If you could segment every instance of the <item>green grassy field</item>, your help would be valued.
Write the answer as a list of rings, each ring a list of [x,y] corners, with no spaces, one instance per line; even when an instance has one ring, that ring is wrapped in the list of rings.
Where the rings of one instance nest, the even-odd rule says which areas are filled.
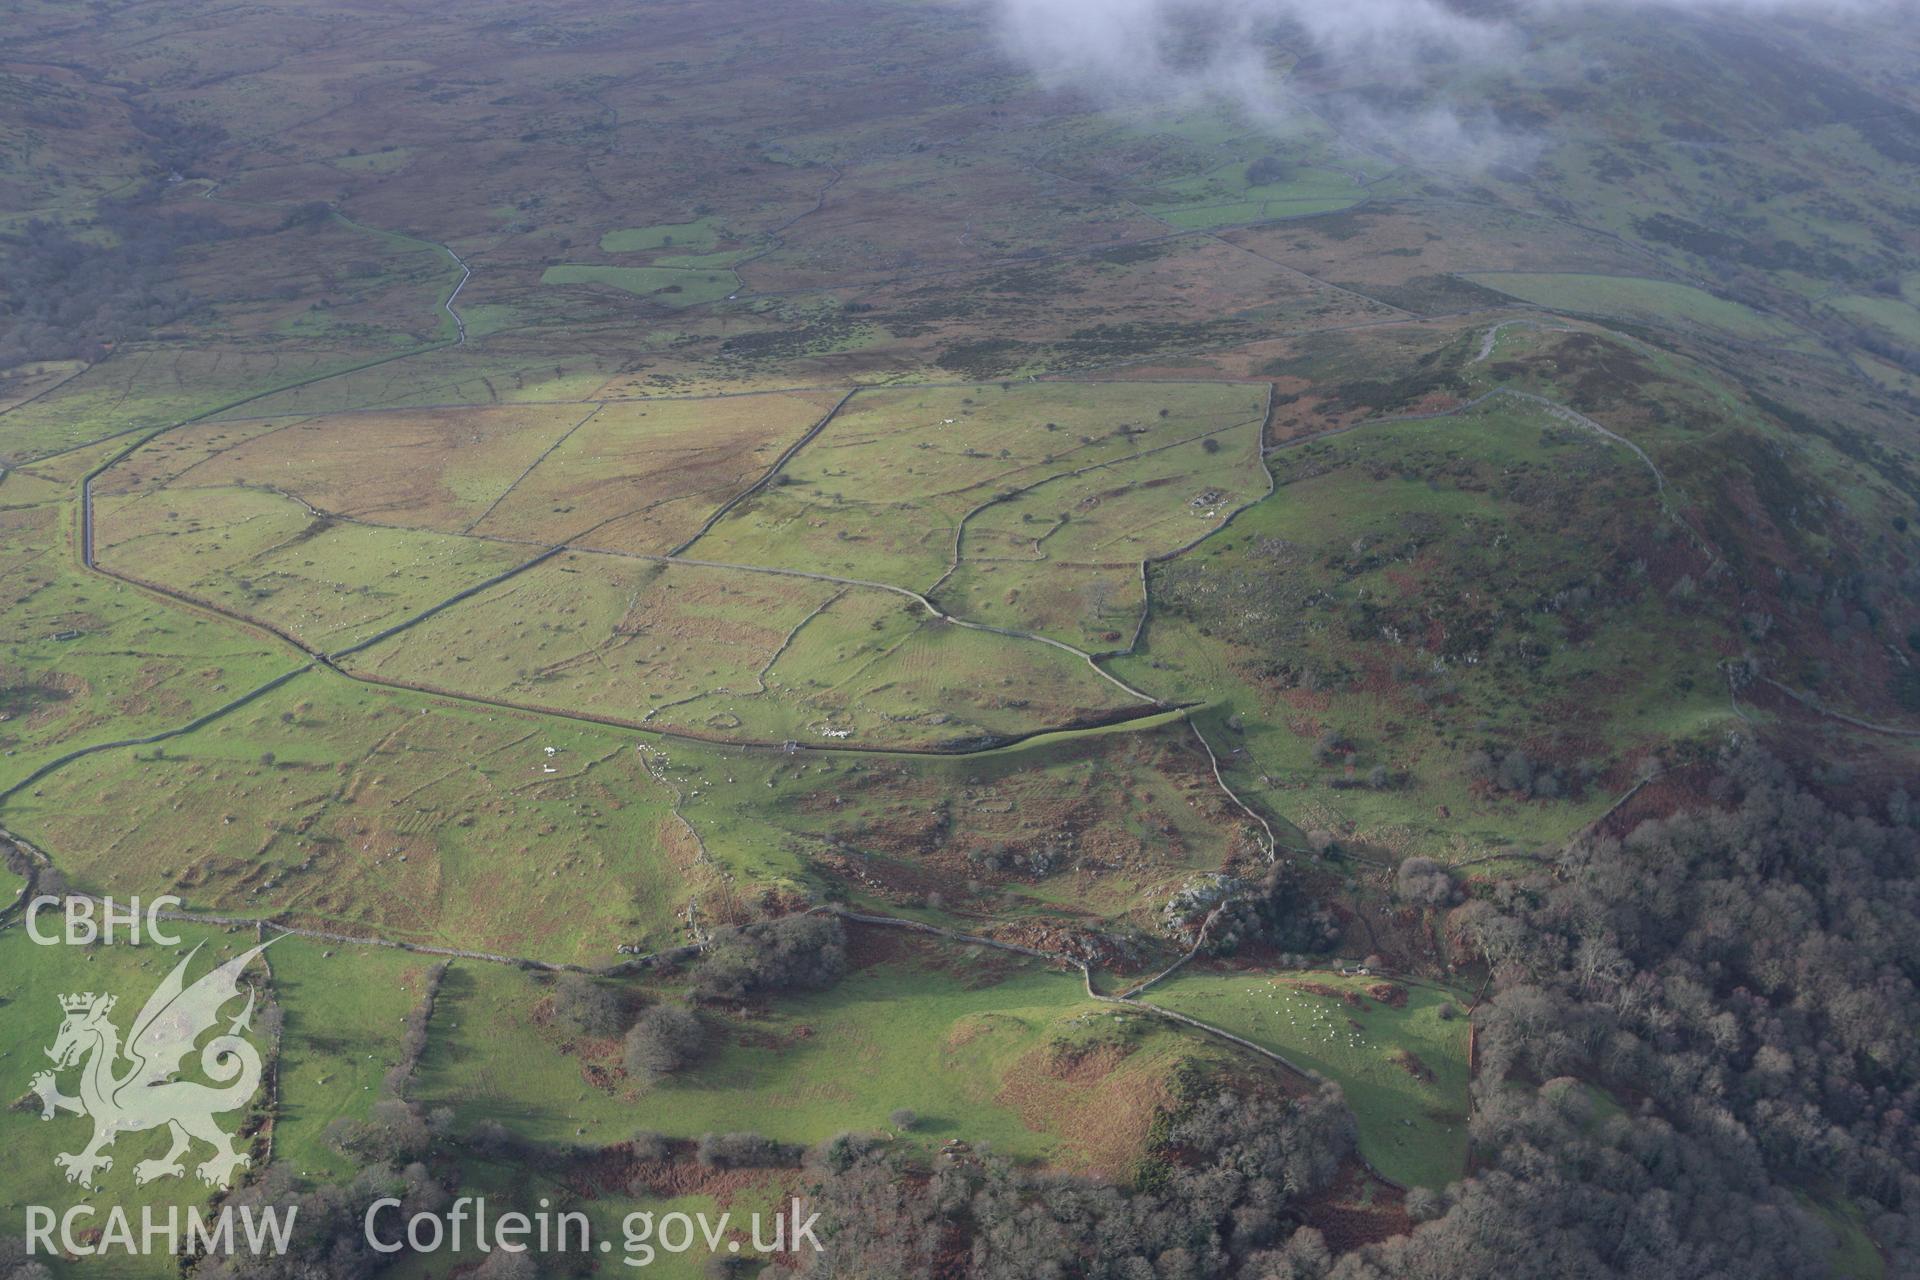
[[[69,550],[68,529],[73,509],[65,503],[38,502],[21,506],[0,506],[0,562],[12,594],[9,609],[15,636],[0,667],[0,750],[0,789],[10,789],[38,768],[74,750],[175,729],[297,665],[287,648],[204,615],[80,571]],[[0,503],[24,497],[33,478],[15,473],[0,488]]]
[[[116,894],[175,892],[196,908],[265,915],[440,945],[606,964],[621,943],[672,944],[680,939],[675,914],[709,877],[626,734],[372,689],[334,676],[310,674],[197,731],[150,748],[120,748],[90,756],[47,778],[8,807],[10,825],[60,854],[59,863],[78,885]]]
[[[449,974],[434,1022],[452,1028],[431,1049],[421,1071],[419,1097],[452,1107],[462,1127],[490,1119],[538,1142],[615,1143],[642,1129],[682,1138],[749,1127],[777,1141],[811,1144],[845,1131],[887,1132],[891,1111],[910,1107],[920,1118],[906,1140],[931,1147],[954,1137],[1014,1158],[1125,1176],[1139,1153],[1166,1075],[1180,1059],[1208,1049],[1139,1015],[1121,1017],[1086,999],[1076,977],[1021,960],[889,944],[885,959],[858,967],[831,991],[783,998],[777,1005],[739,1018],[707,1012],[712,1055],[687,1073],[649,1086],[623,1077],[617,1042],[595,1043],[542,1023],[540,984],[508,970],[462,965]]]
[[[683,267],[630,267],[583,264],[563,264],[547,268],[541,276],[542,283],[555,286],[590,284],[607,285],[674,308],[696,306],[724,299],[741,289],[740,280],[731,270],[694,269]]]
[[[1211,1022],[1275,1050],[1298,1064],[1339,1082],[1359,1121],[1360,1151],[1384,1174],[1411,1185],[1441,1188],[1465,1174],[1467,1150],[1467,1021],[1464,1016],[1442,1019],[1443,1007],[1465,1012],[1459,996],[1424,986],[1407,986],[1405,1006],[1397,1008],[1366,994],[1380,980],[1309,971],[1281,974],[1205,974],[1187,970],[1150,991],[1147,1000]]]
[[[97,364],[35,401],[9,410],[0,455],[12,461],[24,461],[136,430],[169,426],[190,417],[219,412],[254,395],[310,377],[357,368],[372,356],[307,345],[303,350],[282,355],[234,351],[129,350]]]
[[[523,547],[426,532],[341,522],[315,515],[298,500],[261,487],[235,485],[170,493],[159,501],[109,499],[96,503],[96,558],[108,569],[283,629],[313,648],[331,651],[362,641],[536,555]]]
[[[1162,185],[1143,204],[1148,211],[1179,228],[1205,230],[1248,223],[1313,216],[1349,208],[1367,198],[1365,192],[1347,172],[1297,167],[1276,180],[1250,183],[1247,164],[1233,164],[1196,177]]]
[[[377,151],[344,155],[333,158],[330,162],[338,168],[351,172],[389,173],[403,168],[409,163],[412,153],[411,148],[390,147]]]
[[[420,1002],[432,959],[388,948],[343,946],[288,936],[275,943],[269,953],[276,1001],[285,1017],[277,1069],[278,1106],[274,1126],[274,1161],[311,1183],[348,1179],[357,1171],[352,1160],[326,1139],[327,1127],[335,1121],[365,1119],[373,1103],[387,1096],[383,1081],[396,1060],[397,1028]]]
[[[507,405],[468,409],[403,410],[198,424],[162,434],[105,470],[93,485],[100,506],[96,524],[103,549],[156,528],[179,537],[181,512],[259,524],[251,509],[223,512],[223,503],[257,503],[266,491],[291,498],[309,512],[377,525],[534,542],[591,536],[596,545],[662,552],[691,536],[712,509],[762,476],[781,451],[830,409],[838,396],[819,392],[695,401]]]
[[[1804,1201],[1835,1234],[1839,1243],[1833,1259],[1835,1274],[1855,1280],[1879,1280],[1889,1274],[1886,1261],[1868,1231],[1859,1207],[1846,1197],[1831,1199],[1807,1197]]]
[[[626,253],[668,248],[705,252],[711,250],[721,234],[717,221],[711,217],[703,217],[689,222],[660,224],[652,226],[615,229],[602,234],[599,244],[602,250],[611,253]]]
[[[1261,461],[1259,424],[1251,422],[1166,445],[1143,445],[1153,453],[1034,484],[1006,500],[974,509],[962,521],[955,572],[937,590],[940,602],[957,616],[1048,634],[1092,651],[1123,649],[1130,641],[1147,605],[1140,563],[1190,546],[1220,529],[1235,511],[1264,497],[1269,483]]]
[[[761,478],[784,450],[830,410],[839,396],[831,391],[699,400],[604,404],[511,487],[473,528],[475,534],[554,541],[569,539],[593,548],[663,554],[691,538],[717,506]]]
[[[1157,387],[1146,405],[1125,385],[1017,385],[861,392],[782,469],[780,482],[735,509],[687,552],[696,558],[792,567],[926,590],[941,579],[956,559],[956,530],[991,512],[990,527],[1002,522],[1001,503],[1031,491],[1033,508],[1054,519],[1065,504],[1078,525],[1066,542],[1076,550],[1124,565],[1204,533],[1203,508],[1189,505],[1212,484],[1230,484],[1240,495],[1255,496],[1265,488],[1249,446],[1262,412],[1262,397],[1254,388],[1181,384]],[[1068,606],[1050,620],[1022,610],[1001,610],[983,621],[1020,626],[1048,620],[1069,640],[1089,629]],[[1022,571],[1037,596],[1074,588],[1042,579],[1050,565]],[[1181,443],[1211,436],[1222,442],[1217,454]],[[1012,519],[1036,536],[1048,526],[1020,522]],[[1143,501],[1150,527],[1140,532]]]
[[[1653,324],[1691,326],[1718,331],[1739,339],[1761,342],[1792,341],[1797,332],[1785,322],[1759,313],[1744,304],[1680,283],[1630,277],[1509,272],[1486,272],[1463,276],[1473,282],[1551,309]]]
[[[539,708],[585,707],[627,723],[683,731],[723,741],[851,740],[863,746],[929,746],[985,734],[1007,735],[1055,726],[1140,705],[1074,655],[1041,642],[962,627],[933,618],[912,598],[880,589],[786,575],[568,551],[349,659],[357,672]]]
[[[138,495],[142,509],[195,500],[200,492],[235,487],[271,488],[330,515],[380,524],[460,533],[472,525],[554,447],[600,407],[594,404],[542,404],[468,409],[367,413],[201,424],[173,431],[136,450],[98,477],[96,495]]]
[[[1886,331],[1906,343],[1920,342],[1920,306],[1902,297],[1853,295],[1834,299],[1830,304],[1853,318]],[[1909,286],[1908,293],[1920,295],[1920,287]]]

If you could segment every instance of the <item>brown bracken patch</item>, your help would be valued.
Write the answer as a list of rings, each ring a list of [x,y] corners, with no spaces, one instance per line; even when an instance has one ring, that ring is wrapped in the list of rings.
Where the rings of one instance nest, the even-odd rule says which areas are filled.
[[[1162,1073],[1152,1070],[1129,1070],[1123,1066],[1131,1048],[1117,1045],[1077,1048],[1054,1045],[1037,1049],[1022,1057],[1006,1074],[995,1101],[1014,1109],[1028,1129],[1055,1134],[1061,1143],[1048,1163],[1063,1171],[1109,1178],[1124,1177],[1143,1153],[1155,1112],[1172,1104]]]
[[[1300,1206],[1308,1224],[1321,1231],[1330,1249],[1337,1255],[1411,1231],[1413,1224],[1405,1211],[1403,1194],[1365,1173],[1355,1164],[1348,1164],[1332,1184],[1304,1201]]]
[[[1327,984],[1304,981],[1292,981],[1285,984],[1307,993],[1343,1001],[1352,1007],[1363,1011],[1368,1007],[1365,1001],[1358,992],[1341,989]]]
[[[662,1158],[637,1159],[630,1144],[616,1144],[580,1157],[562,1174],[563,1185],[586,1200],[609,1195],[664,1199],[699,1195],[712,1197],[719,1208],[727,1209],[738,1200],[778,1202],[784,1198],[785,1185],[797,1175],[793,1169],[722,1169],[705,1167],[694,1158],[694,1143],[687,1140],[671,1140]]]

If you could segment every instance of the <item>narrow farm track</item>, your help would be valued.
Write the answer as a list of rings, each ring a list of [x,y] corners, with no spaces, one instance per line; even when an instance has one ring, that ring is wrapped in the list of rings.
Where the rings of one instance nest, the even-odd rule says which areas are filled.
[[[1672,506],[1667,479],[1657,463],[1639,444],[1615,432],[1582,412],[1545,396],[1515,388],[1501,386],[1485,391],[1454,407],[1430,412],[1371,418],[1319,432],[1308,433],[1265,447],[1267,456],[1364,429],[1410,423],[1440,421],[1461,417],[1481,406],[1504,396],[1539,408],[1560,422],[1594,433],[1630,452],[1651,474],[1663,514],[1679,526],[1697,549],[1714,561],[1719,558],[1709,542]],[[1513,321],[1508,321],[1491,328],[1482,343],[1490,349],[1493,334]]]
[[[1630,451],[1643,463],[1652,475],[1664,503],[1667,490],[1666,478],[1658,466],[1641,446],[1609,429],[1595,420],[1568,406],[1541,395],[1516,389],[1503,387],[1493,392],[1540,406],[1561,420],[1594,432]]]
[[[442,307],[455,323],[457,334],[454,345],[464,345],[468,336],[466,322],[455,308],[454,303],[471,278],[472,272],[471,267],[449,246],[441,245],[441,247],[462,271],[461,278],[443,302]]]
[[[409,233],[374,227],[351,218],[329,204],[330,215],[344,224],[373,235],[390,237],[428,246],[445,254],[462,274],[440,306],[455,326],[455,337],[446,346],[460,346],[466,343],[468,336],[466,322],[453,305],[473,275],[470,265],[447,244]],[[221,198],[221,202],[256,207],[282,207],[278,202],[235,201]],[[220,183],[216,182],[203,193],[203,198],[211,200]]]

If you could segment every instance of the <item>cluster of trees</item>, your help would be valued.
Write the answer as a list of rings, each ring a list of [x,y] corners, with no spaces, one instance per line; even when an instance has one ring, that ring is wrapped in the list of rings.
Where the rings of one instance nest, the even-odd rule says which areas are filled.
[[[1831,1274],[1831,1237],[1797,1195],[1770,1183],[1762,1165],[1724,1155],[1712,1137],[1691,1137],[1660,1116],[1605,1111],[1593,1092],[1575,1080],[1557,1079],[1537,1088],[1489,1088],[1479,1100],[1473,1128],[1482,1167],[1443,1194],[1415,1192],[1406,1203],[1418,1226],[1410,1234],[1336,1258],[1319,1231],[1299,1226],[1299,1201],[1326,1186],[1353,1148],[1352,1120],[1336,1088],[1294,1101],[1205,1088],[1155,1127],[1161,1159],[1144,1167],[1136,1190],[1020,1168],[996,1157],[921,1172],[878,1145],[846,1135],[814,1153],[811,1207],[821,1212],[827,1251],[799,1258],[805,1275],[910,1278],[950,1274],[955,1248],[964,1250],[964,1274],[988,1280],[1073,1276],[1178,1280],[1427,1280],[1518,1275],[1709,1278],[1737,1275],[1810,1279]],[[277,1169],[234,1193],[235,1204],[298,1204],[297,1238],[288,1256],[210,1259],[194,1272],[221,1280],[363,1280],[387,1260],[372,1256],[359,1227],[364,1206],[380,1195],[398,1197],[406,1214],[444,1211],[454,1194],[419,1161],[370,1168],[347,1183],[302,1191]],[[792,1168],[804,1153],[753,1134],[709,1134],[697,1143],[697,1158],[711,1168]],[[0,1242],[0,1278],[42,1280],[47,1273],[10,1242]],[[490,1280],[541,1273],[520,1260],[516,1270],[481,1271]]]
[[[695,1144],[695,1158],[704,1167],[716,1169],[770,1168],[792,1167],[805,1155],[805,1148],[777,1142],[760,1134],[749,1132],[722,1133],[706,1133]]]
[[[445,1211],[454,1195],[430,1173],[424,1161],[413,1161],[401,1166],[371,1166],[347,1182],[302,1189],[291,1172],[276,1166],[231,1192],[226,1202],[238,1210],[243,1206],[295,1208],[291,1239],[285,1255],[240,1253],[203,1260],[191,1273],[200,1280],[365,1280],[381,1271],[390,1260],[372,1250],[362,1224],[367,1206],[388,1195],[401,1201],[400,1216]]]
[[[1048,844],[995,842],[984,846],[971,846],[966,851],[966,859],[976,867],[988,871],[1023,873],[1042,878],[1051,873],[1063,858],[1063,854],[1053,846]]]
[[[449,963],[443,961],[431,966],[425,977],[422,996],[405,1020],[400,1057],[387,1074],[384,1083],[388,1092],[396,1097],[404,1095],[428,1046],[428,1030],[439,988],[449,968]]]
[[[697,999],[730,1001],[773,992],[824,988],[839,979],[845,971],[845,930],[837,916],[793,915],[720,932],[692,972],[691,991]],[[694,1066],[708,1050],[708,1027],[697,1010],[673,1003],[653,1003],[634,1013],[627,995],[614,985],[580,973],[564,973],[555,981],[551,1002],[553,1017],[562,1025],[588,1036],[623,1036],[623,1064],[633,1079],[654,1082]]]
[[[1262,1276],[1268,1257],[1292,1231],[1296,1201],[1324,1187],[1354,1148],[1354,1120],[1336,1087],[1296,1100],[1219,1090],[1188,1078],[1179,1108],[1155,1119],[1156,1156],[1141,1171],[1135,1190],[1016,1167],[996,1157],[952,1163],[924,1177],[903,1168],[896,1154],[846,1141],[828,1150],[828,1174],[811,1199],[826,1225],[828,1250],[802,1260],[807,1276],[928,1276],[947,1274],[956,1240],[969,1250],[965,1273],[993,1280],[1028,1280],[1033,1276],[1136,1276],[1183,1280],[1214,1276]]]
[[[624,1066],[631,1077],[648,1081],[657,1081],[697,1063],[706,1052],[706,1030],[698,1015],[693,1011],[676,1005],[658,1004],[645,1009],[626,1034],[623,1049]]]
[[[1459,889],[1447,867],[1431,858],[1415,856],[1403,860],[1398,869],[1396,879],[1396,893],[1403,900],[1422,905],[1449,905],[1458,897]]]
[[[1215,954],[1230,954],[1243,945],[1255,942],[1282,952],[1301,954],[1322,953],[1330,949],[1340,936],[1340,924],[1328,905],[1313,893],[1305,878],[1292,866],[1277,862],[1244,892],[1235,897],[1215,920],[1208,939]]]
[[[1570,787],[1565,769],[1547,763],[1534,761],[1520,748],[1505,751],[1479,750],[1472,753],[1467,760],[1468,773],[1475,780],[1519,796],[1550,799],[1580,792],[1580,787]],[[1590,767],[1579,775],[1582,782],[1592,775]]]
[[[166,174],[184,177],[208,177],[202,167],[227,138],[226,130],[217,124],[183,118],[163,108],[144,103],[136,98],[128,103],[132,122],[142,135],[141,141],[151,162]]]
[[[551,1001],[553,1018],[563,1026],[583,1034],[598,1036],[619,1035],[629,1024],[628,1003],[623,993],[614,987],[581,973],[567,972],[555,980]]]
[[[1474,1086],[1475,1173],[1444,1191],[1410,1193],[1411,1233],[1337,1257],[1317,1230],[1299,1227],[1293,1199],[1323,1184],[1351,1144],[1350,1116],[1332,1092],[1290,1113],[1284,1104],[1205,1093],[1157,1128],[1158,1147],[1133,1192],[1014,1169],[991,1158],[913,1178],[886,1152],[842,1142],[817,1197],[834,1229],[833,1248],[810,1263],[814,1275],[930,1276],[962,1246],[969,1276],[1247,1277],[1251,1280],[1400,1280],[1517,1275],[1815,1278],[1833,1273],[1836,1236],[1807,1193],[1847,1193],[1895,1274],[1920,1273],[1920,1142],[1911,1119],[1920,1103],[1920,811],[1899,791],[1878,812],[1836,810],[1799,786],[1780,763],[1747,748],[1727,755],[1707,806],[1569,851],[1549,874],[1507,880],[1451,913],[1451,927],[1495,967],[1494,993],[1479,1015],[1480,1070]],[[1443,866],[1416,858],[1401,865],[1397,888],[1405,899],[1440,905],[1460,901],[1460,888]],[[1301,917],[1283,875],[1271,896],[1283,920]]]
[[[201,215],[163,215],[157,211],[155,191],[127,200],[101,203],[93,234],[83,239],[61,225],[35,218],[0,243],[0,368],[43,359],[99,359],[112,344],[138,339],[194,310],[201,302],[176,280],[172,261],[181,249],[221,238],[227,233],[218,221]]]
[[[1483,1166],[1442,1195],[1409,1196],[1411,1215],[1432,1219],[1405,1235],[1332,1261],[1319,1248],[1295,1248],[1261,1280],[1424,1280],[1431,1277],[1554,1276],[1630,1280],[1716,1280],[1730,1276],[1811,1279],[1832,1275],[1832,1238],[1793,1193],[1771,1184],[1758,1166],[1716,1149],[1715,1140],[1692,1137],[1655,1115],[1599,1114],[1600,1104],[1586,1086],[1570,1080],[1553,1080],[1538,1088],[1486,1088],[1477,1099],[1472,1132]]]
[[[341,1117],[331,1122],[325,1132],[326,1141],[338,1150],[370,1167],[402,1165],[426,1160],[438,1140],[448,1134],[452,1119],[451,1111],[442,1107],[429,1115],[414,1104],[397,1097],[387,1097],[375,1102],[364,1119]]]
[[[969,1245],[966,1274],[988,1280],[1024,1280],[1046,1276],[1157,1277],[1167,1280],[1264,1276],[1269,1255],[1291,1234],[1296,1201],[1326,1185],[1353,1149],[1353,1120],[1336,1087],[1305,1099],[1283,1099],[1218,1090],[1206,1081],[1189,1081],[1180,1108],[1156,1121],[1157,1152],[1135,1190],[1021,1169],[995,1157],[941,1167],[929,1177],[916,1176],[886,1152],[844,1147],[839,1172],[825,1179],[812,1200],[830,1234],[827,1250],[802,1260],[810,1276],[923,1277],[951,1273],[941,1266],[956,1237]]]
[[[1749,748],[1725,756],[1709,807],[1642,824],[1623,840],[1594,842],[1569,851],[1552,873],[1507,882],[1454,912],[1451,923],[1496,968],[1497,990],[1479,1014],[1478,1140],[1484,1156],[1507,1173],[1476,1178],[1454,1211],[1483,1218],[1502,1203],[1520,1220],[1580,1238],[1582,1209],[1563,1200],[1595,1201],[1592,1182],[1613,1179],[1612,1156],[1575,1147],[1529,1174],[1526,1153],[1550,1119],[1508,1116],[1503,1082],[1578,1075],[1642,1103],[1635,1116],[1596,1135],[1654,1173],[1674,1165],[1686,1170],[1671,1186],[1655,1180],[1644,1187],[1677,1215],[1695,1198],[1721,1196],[1689,1220],[1668,1216],[1661,1229],[1693,1237],[1732,1274],[1801,1275],[1804,1251],[1771,1246],[1748,1257],[1713,1226],[1732,1222],[1751,1240],[1772,1240],[1760,1221],[1779,1221],[1824,1248],[1829,1233],[1785,1212],[1782,1187],[1842,1188],[1866,1211],[1874,1238],[1910,1271],[1920,1271],[1920,1141],[1913,1123],[1920,1101],[1920,837],[1909,798],[1896,791],[1878,814],[1834,809],[1801,787],[1781,763]],[[1615,1260],[1598,1275],[1635,1274]]]
[[[1267,155],[1259,158],[1248,164],[1245,171],[1245,179],[1248,186],[1255,187],[1284,182],[1292,177],[1294,170],[1292,165],[1275,155]]]
[[[65,226],[37,218],[0,238],[0,371],[31,360],[99,359],[111,344],[138,339],[201,305],[174,277],[172,262],[180,249],[221,239],[229,232],[216,220],[206,216],[161,214],[158,207],[169,177],[194,175],[225,137],[219,126],[192,122],[136,102],[130,109],[152,177],[129,196],[99,200],[92,224],[78,235]]]
[[[1896,791],[1878,815],[1830,808],[1767,756],[1743,749],[1725,757],[1709,806],[1569,851],[1552,873],[1506,881],[1452,913],[1451,926],[1495,967],[1495,993],[1481,1011],[1473,1131],[1476,1172],[1443,1192],[1410,1193],[1411,1233],[1337,1257],[1317,1230],[1298,1227],[1293,1199],[1323,1184],[1351,1144],[1351,1119],[1335,1092],[1296,1106],[1208,1093],[1167,1120],[1134,1192],[1026,1172],[990,1159],[912,1178],[886,1152],[841,1143],[817,1197],[834,1229],[833,1248],[809,1263],[815,1275],[931,1276],[964,1245],[969,1276],[1247,1277],[1251,1280],[1398,1280],[1517,1275],[1813,1278],[1832,1274],[1837,1238],[1806,1192],[1845,1191],[1896,1274],[1920,1273],[1920,1141],[1910,1120],[1920,1105],[1920,833],[1912,800]],[[1440,865],[1410,858],[1399,870],[1401,896],[1437,905],[1459,901],[1460,887]]]
[[[694,973],[693,988],[699,997],[712,1000],[738,1000],[759,993],[826,988],[838,981],[846,968],[844,924],[831,915],[793,915],[725,931],[717,935]]]
[[[29,1254],[25,1241],[14,1237],[0,1236],[0,1280],[52,1280],[52,1273],[47,1267]]]

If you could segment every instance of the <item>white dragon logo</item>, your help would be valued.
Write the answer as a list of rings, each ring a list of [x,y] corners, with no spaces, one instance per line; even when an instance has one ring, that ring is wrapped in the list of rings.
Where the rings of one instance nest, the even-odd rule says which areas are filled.
[[[201,1036],[218,1022],[221,1008],[240,995],[239,975],[270,943],[260,944],[185,987],[184,975],[199,947],[182,960],[140,1009],[124,1047],[110,1017],[116,998],[89,992],[59,998],[66,1017],[48,1054],[56,1066],[33,1077],[32,1086],[42,1101],[42,1120],[52,1120],[58,1110],[93,1117],[94,1137],[81,1152],[54,1157],[69,1181],[91,1188],[99,1171],[112,1169],[112,1157],[102,1153],[121,1134],[168,1127],[172,1145],[163,1158],[139,1161],[134,1170],[137,1184],[185,1173],[180,1160],[195,1138],[214,1147],[214,1155],[196,1167],[201,1180],[215,1187],[230,1187],[236,1170],[251,1163],[213,1118],[247,1104],[260,1084],[262,1066],[259,1051],[239,1034],[249,1028],[255,994],[248,990],[246,1009],[200,1051],[201,1071],[224,1088],[173,1079]],[[61,1094],[55,1074],[80,1064],[79,1097]],[[131,1066],[116,1075],[123,1060]]]

